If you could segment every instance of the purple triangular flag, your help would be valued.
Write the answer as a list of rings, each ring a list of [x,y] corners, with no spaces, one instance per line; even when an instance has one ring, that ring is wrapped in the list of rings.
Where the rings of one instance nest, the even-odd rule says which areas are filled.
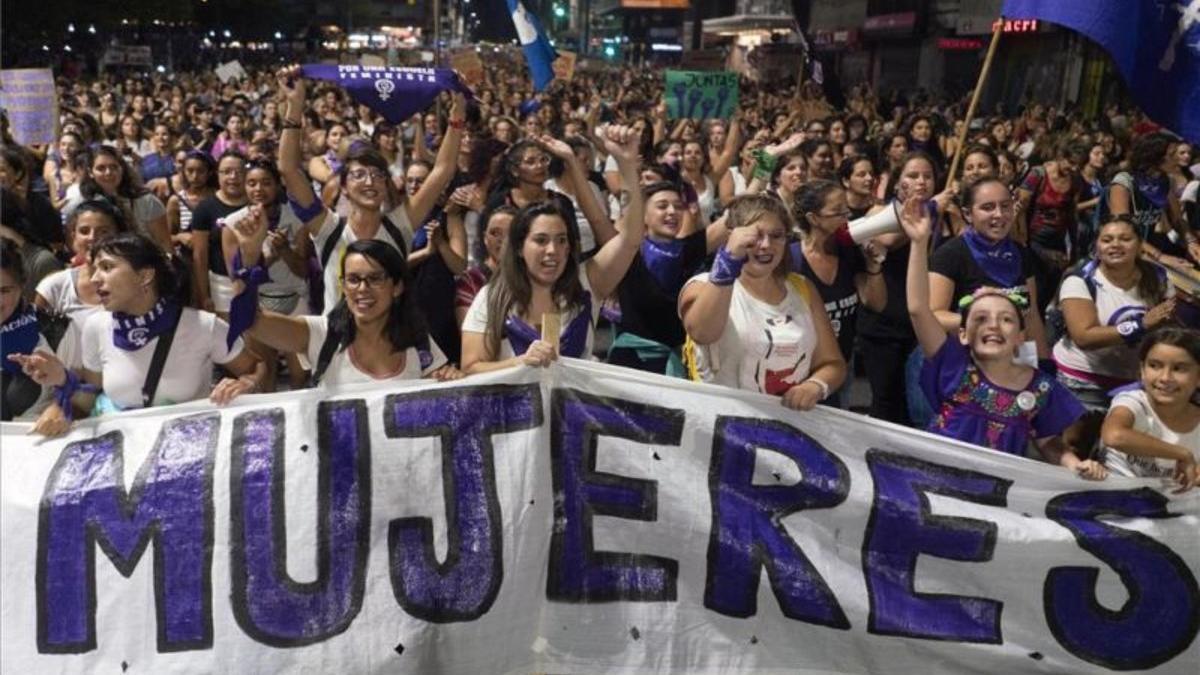
[[[380,114],[390,123],[399,124],[428,107],[442,91],[458,91],[471,98],[473,93],[460,79],[454,70],[446,68],[421,68],[320,64],[301,65],[302,76],[336,83],[347,91],[354,100]]]

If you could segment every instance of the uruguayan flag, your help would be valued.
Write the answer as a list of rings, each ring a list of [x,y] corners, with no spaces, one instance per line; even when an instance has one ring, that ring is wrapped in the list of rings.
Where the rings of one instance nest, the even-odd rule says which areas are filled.
[[[536,16],[526,10],[519,0],[507,0],[508,7],[529,68],[535,89],[540,91],[546,87],[554,77],[552,65],[557,56]]]

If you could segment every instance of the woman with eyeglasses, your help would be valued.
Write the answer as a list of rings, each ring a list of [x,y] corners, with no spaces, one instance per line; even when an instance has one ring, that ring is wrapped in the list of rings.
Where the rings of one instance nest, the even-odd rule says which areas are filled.
[[[33,432],[51,437],[67,432],[74,415],[103,414],[190,401],[206,397],[220,406],[257,387],[257,360],[244,348],[241,339],[228,342],[228,326],[215,314],[184,307],[179,297],[187,290],[182,288],[168,258],[153,241],[136,232],[113,235],[91,246],[92,280],[105,311],[94,313],[84,325],[81,338],[82,368],[73,372],[45,349],[15,357],[24,373],[43,386],[56,387],[56,401],[45,410],[34,425]],[[213,364],[220,364],[230,376],[212,386]]]
[[[306,105],[306,85],[297,66],[280,70],[278,75],[281,97],[288,102],[279,150],[279,167],[293,211],[303,221],[323,270],[324,299],[323,310],[328,311],[338,304],[343,288],[339,278],[340,260],[349,244],[361,239],[377,239],[394,247],[404,255],[409,251],[405,237],[410,237],[415,225],[424,222],[455,174],[461,138],[465,125],[466,102],[460,93],[453,95],[447,131],[432,171],[415,194],[407,195],[401,207],[385,213],[392,181],[388,162],[378,151],[366,144],[356,144],[337,173],[341,193],[349,203],[349,214],[343,218],[325,206],[313,191],[312,185],[300,168],[302,135],[300,118]]]
[[[848,363],[852,360],[859,303],[874,311],[882,311],[887,304],[887,288],[882,275],[882,265],[886,253],[881,246],[870,240],[861,247],[839,241],[839,233],[846,228],[852,213],[847,200],[848,192],[832,181],[816,180],[804,184],[796,196],[792,216],[802,234],[800,240],[789,246],[789,261],[792,271],[804,276],[823,302],[844,360]],[[839,387],[826,400],[832,406],[846,408],[850,402]],[[864,192],[868,196],[871,192],[868,184]]]
[[[91,152],[90,173],[75,187],[68,191],[66,206],[61,210],[66,217],[83,201],[94,199],[108,199],[124,211],[132,228],[149,236],[166,251],[171,251],[171,240],[165,207],[161,201],[143,186],[136,173],[130,168],[122,155],[113,146],[101,145]]]
[[[430,337],[411,290],[411,279],[405,259],[393,245],[376,239],[361,239],[348,244],[338,263],[338,279],[343,289],[334,308],[324,316],[287,316],[260,308],[246,334],[272,349],[291,354],[305,354],[312,367],[312,384],[324,387],[427,377],[442,380],[461,379],[462,373],[449,364],[443,352]],[[246,265],[257,266],[270,234],[267,211],[255,204],[244,217],[228,228]],[[253,286],[244,293],[255,293]]]

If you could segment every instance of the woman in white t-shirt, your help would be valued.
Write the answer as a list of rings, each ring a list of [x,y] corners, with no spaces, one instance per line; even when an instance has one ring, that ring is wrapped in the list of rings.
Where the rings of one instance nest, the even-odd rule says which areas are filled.
[[[1142,477],[1172,477],[1185,489],[1200,485],[1200,409],[1194,398],[1200,383],[1200,331],[1176,328],[1164,328],[1153,332],[1143,341],[1140,349],[1141,373],[1140,387],[1121,392],[1115,397],[1102,429],[1102,438],[1105,448],[1104,463],[1116,475]]]
[[[296,216],[291,204],[283,202],[281,178],[274,164],[266,159],[246,163],[245,190],[250,204],[222,219],[221,240],[224,259],[233,281],[234,293],[239,293],[249,277],[253,277],[258,287],[258,301],[263,308],[285,315],[307,314],[307,261],[311,243],[304,230],[304,223]],[[266,219],[267,226],[260,264],[255,268],[245,265],[238,254],[238,237],[229,225],[249,216],[252,211],[260,214]],[[278,353],[266,346],[251,343],[250,347],[263,359],[266,368],[261,390],[272,393],[276,387]],[[289,365],[292,388],[303,387],[307,379],[304,369],[294,355],[289,355]],[[229,320],[233,322],[234,309],[231,302]],[[266,270],[265,279],[259,270]]]
[[[724,247],[718,251],[711,272],[695,276],[680,293],[679,312],[690,339],[698,346],[688,354],[693,378],[727,386],[779,396],[786,407],[809,410],[843,384],[847,368],[821,297],[802,275],[788,275],[787,240],[791,219],[781,200],[769,195],[746,195],[733,199],[725,215],[732,231]]]
[[[96,286],[92,281],[93,270],[90,254],[93,244],[111,235],[129,231],[123,213],[105,200],[90,200],[79,205],[68,220],[67,235],[72,247],[74,267],[45,276],[37,285],[34,304],[52,314],[66,316],[70,321],[56,352],[57,356],[70,369],[82,367],[80,343],[83,327],[92,315],[103,310]]]
[[[1137,344],[1148,330],[1171,318],[1175,307],[1172,288],[1158,273],[1154,266],[1140,259],[1142,243],[1135,225],[1126,216],[1114,216],[1100,228],[1096,244],[1096,258],[1077,273],[1069,275],[1063,280],[1059,293],[1059,303],[1066,326],[1066,334],[1053,348],[1059,379],[1088,409],[1102,413],[1108,410],[1110,401],[1106,392],[1134,381],[1138,378]]]
[[[312,365],[314,384],[331,387],[340,385],[426,377],[445,380],[461,378],[462,373],[449,365],[441,349],[430,339],[410,289],[411,279],[405,259],[393,245],[374,239],[362,239],[350,243],[340,263],[339,278],[343,286],[340,298],[333,310],[322,316],[286,316],[268,311],[260,311],[247,331],[249,336],[273,349],[283,352],[304,354]],[[264,218],[245,218],[229,229],[235,233],[248,265],[256,265],[267,235]],[[242,292],[254,295],[254,286]]]
[[[485,372],[520,364],[546,366],[560,355],[588,359],[593,352],[593,333],[601,302],[615,291],[637,253],[644,233],[643,200],[640,190],[633,189],[624,227],[584,264],[580,264],[579,234],[574,222],[567,222],[555,201],[527,205],[513,218],[499,270],[473,300],[462,326],[462,366],[467,373]],[[609,126],[596,130],[608,153],[616,158],[624,185],[638,185],[638,136],[631,127]],[[559,315],[561,327],[558,349],[541,338],[541,327],[546,314]]]
[[[88,318],[81,337],[82,367],[78,372],[66,369],[58,359],[44,350],[21,359],[25,372],[41,385],[59,387],[58,400],[71,400],[67,411],[56,402],[48,407],[35,424],[33,432],[53,436],[66,432],[75,411],[85,415],[95,407],[98,413],[172,404],[208,397],[219,406],[258,386],[257,361],[238,340],[228,341],[227,324],[214,314],[182,306],[176,298],[178,280],[161,248],[146,236],[132,232],[108,237],[91,247],[92,279],[105,310]],[[213,386],[210,377],[215,362],[232,375]],[[152,364],[160,344],[168,347],[160,372],[155,373]]]

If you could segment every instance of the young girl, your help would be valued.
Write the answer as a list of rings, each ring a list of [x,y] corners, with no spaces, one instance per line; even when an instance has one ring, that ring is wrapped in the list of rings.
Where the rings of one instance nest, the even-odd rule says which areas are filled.
[[[1153,332],[1143,341],[1139,351],[1141,366],[1141,387],[1120,392],[1115,398],[1102,428],[1102,441],[1105,447],[1104,461],[1109,470],[1118,475],[1137,477],[1158,477],[1173,476],[1185,490],[1200,484],[1200,407],[1193,399],[1200,382],[1200,331],[1180,328],[1163,328]]]
[[[899,220],[911,242],[907,275],[907,302],[913,327],[927,361],[921,372],[922,389],[936,411],[928,431],[1022,457],[1032,439],[1046,460],[1070,468],[1086,478],[1098,480],[1107,476],[1103,465],[1091,460],[1083,461],[1063,443],[1060,434],[1084,413],[1082,405],[1050,376],[1028,366],[1016,363],[1013,358],[1024,339],[1024,297],[1007,294],[986,287],[967,297],[957,341],[950,338],[930,307],[927,253],[932,221],[922,199],[914,196],[906,201]]]

